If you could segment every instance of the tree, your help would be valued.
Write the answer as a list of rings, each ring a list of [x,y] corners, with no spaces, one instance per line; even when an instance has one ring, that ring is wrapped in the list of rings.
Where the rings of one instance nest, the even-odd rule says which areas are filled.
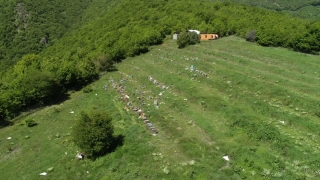
[[[183,48],[189,45],[189,41],[190,37],[189,33],[185,32],[181,32],[179,35],[177,40],[178,48]]]
[[[105,71],[109,69],[112,69],[114,64],[114,62],[111,55],[108,53],[109,54],[104,54],[97,57],[93,60],[93,61],[95,65],[97,70],[100,71]]]
[[[92,157],[94,158],[105,154],[112,151],[113,145],[116,139],[113,135],[114,129],[112,123],[112,119],[106,112],[102,111],[93,111],[90,113],[82,112],[80,118],[73,129],[73,139],[75,143],[88,157]]]
[[[198,43],[200,43],[200,35],[194,32],[189,32],[190,36],[190,39],[189,44],[192,45]]]
[[[200,37],[197,33],[193,32],[181,32],[179,35],[177,40],[178,48],[183,48],[189,45],[192,45],[200,42]]]
[[[52,100],[52,96],[53,97],[57,95],[60,94],[61,91],[59,86],[54,77],[53,73],[46,71],[33,70],[26,73],[24,74],[26,75],[21,78],[21,83],[15,85],[16,89],[20,90],[21,93],[22,91],[22,95],[21,99],[25,100],[26,105],[30,105],[35,103],[39,103],[42,104],[47,101],[45,100]]]

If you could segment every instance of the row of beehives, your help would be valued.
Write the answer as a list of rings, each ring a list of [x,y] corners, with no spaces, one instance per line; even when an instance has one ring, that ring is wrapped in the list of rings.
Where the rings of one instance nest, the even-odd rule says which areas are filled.
[[[111,82],[113,87],[120,95],[120,97],[119,97],[122,101],[126,103],[126,105],[124,108],[125,110],[130,111],[130,109],[137,114],[138,114],[140,120],[141,118],[146,125],[147,125],[154,135],[158,133],[157,129],[154,126],[148,119],[146,114],[145,113],[142,108],[135,106],[130,100],[130,99],[129,95],[125,93],[125,87],[122,85],[124,82],[123,78],[118,85],[110,76],[110,82]],[[142,100],[142,98],[138,96],[139,100]]]

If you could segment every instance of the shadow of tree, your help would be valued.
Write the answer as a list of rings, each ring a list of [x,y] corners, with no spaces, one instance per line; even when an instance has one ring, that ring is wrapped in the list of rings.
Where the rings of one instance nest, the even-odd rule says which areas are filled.
[[[6,119],[1,118],[0,121],[0,129],[5,127],[13,125],[14,124],[10,121],[4,120]]]
[[[123,146],[125,138],[125,136],[123,135],[116,135],[118,136],[114,136],[114,137],[110,145],[110,146],[107,150],[107,151],[99,153],[100,154],[95,154],[91,157],[87,157],[90,158],[92,158],[90,159],[95,160],[100,157],[113,152],[116,151],[117,148],[121,146]]]
[[[118,135],[116,136],[115,136],[113,141],[110,147],[110,151],[107,153],[113,152],[118,148],[116,147],[123,146],[125,137],[124,135]]]
[[[55,104],[60,104],[69,99],[70,99],[70,94],[64,93],[51,98],[46,100],[46,101],[41,104],[40,103],[30,106],[28,106],[24,108],[20,111],[16,113],[15,114],[12,120],[8,120],[8,123],[10,123],[6,125],[13,125],[13,123],[18,122],[22,119],[28,116],[29,115],[34,113],[48,106],[57,105]],[[0,126],[1,128],[1,124]]]

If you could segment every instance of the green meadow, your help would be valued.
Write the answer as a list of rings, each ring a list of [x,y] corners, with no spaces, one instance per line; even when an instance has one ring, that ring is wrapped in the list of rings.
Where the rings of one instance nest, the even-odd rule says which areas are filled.
[[[199,44],[178,49],[175,41],[168,37],[162,45],[150,47],[148,53],[126,59],[116,65],[117,71],[105,73],[95,82],[88,86],[93,90],[87,94],[82,90],[69,93],[68,99],[57,104],[22,113],[20,117],[16,118],[12,126],[5,127],[0,130],[0,159],[1,179],[139,179],[227,179],[320,179],[320,124],[320,85],[319,56],[304,54],[281,48],[262,47],[234,36],[211,41],[203,41]],[[89,111],[99,109],[109,112],[113,119],[115,134],[124,136],[124,143],[112,152],[95,160],[78,160],[75,156],[79,150],[72,141],[72,128],[79,117],[81,111]],[[140,117],[121,100],[120,95],[113,87],[110,79],[124,87],[124,93],[130,97],[129,101],[136,107],[140,107],[159,133],[154,135]],[[33,127],[28,127],[23,123],[28,119],[32,119],[39,124]],[[148,80],[150,76],[157,81],[159,86]],[[153,104],[156,97],[159,109]],[[38,175],[43,172],[47,172],[46,176]],[[223,159],[227,156],[229,160]]]

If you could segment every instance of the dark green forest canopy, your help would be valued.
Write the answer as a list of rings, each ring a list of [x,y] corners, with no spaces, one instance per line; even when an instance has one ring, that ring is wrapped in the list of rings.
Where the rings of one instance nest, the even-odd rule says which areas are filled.
[[[209,1],[220,2],[231,2],[253,6],[265,8],[271,10],[273,10],[285,12],[297,17],[313,20],[318,21],[320,20],[320,1],[318,0],[267,0],[269,1],[263,0],[211,0]]]
[[[33,53],[38,53],[46,47],[51,45],[60,38],[67,32],[72,29],[78,27],[74,25],[79,24],[82,14],[86,9],[91,1],[89,0],[76,1],[72,0],[27,0],[23,1],[11,0],[0,0],[0,37],[0,64],[1,70],[10,66],[19,60],[24,54]]]
[[[69,0],[64,2],[56,1],[52,3],[26,3],[19,6],[12,0],[0,7],[12,9],[4,11],[10,14],[2,13],[1,16],[6,16],[6,26],[1,26],[0,32],[2,37],[0,50],[3,63],[12,64],[19,59],[21,60],[17,64],[2,76],[0,87],[0,118],[10,118],[22,108],[35,103],[41,103],[49,101],[63,90],[76,87],[81,87],[91,82],[97,78],[98,70],[112,68],[112,61],[120,61],[125,58],[147,52],[151,45],[160,44],[166,36],[176,31],[181,32],[187,29],[198,29],[204,33],[217,33],[222,37],[230,35],[235,35],[245,38],[249,32],[256,32],[254,41],[263,46],[279,46],[302,52],[318,54],[320,50],[320,22],[313,22],[293,17],[287,14],[237,4],[202,1],[194,1],[156,0],[152,1],[140,0],[106,1],[75,1]],[[34,9],[30,13],[30,20],[25,31],[23,17],[15,27],[15,16],[17,7],[24,9]],[[26,80],[32,82],[40,81],[44,83],[30,87],[30,83],[22,83]],[[44,82],[43,78],[37,76],[47,77],[48,82]],[[53,7],[44,8],[49,4]],[[55,8],[55,3],[60,4]],[[26,75],[32,77],[26,79]]]
[[[145,2],[141,5],[137,5],[141,2],[132,3],[130,8],[138,12],[130,14],[131,10],[128,10],[127,2],[123,0],[118,1],[110,0],[106,1],[96,0],[90,0],[76,1],[72,0],[38,1],[25,1],[21,2],[16,0],[12,0],[8,1],[0,0],[0,16],[1,20],[0,25],[0,71],[1,71],[11,66],[19,60],[24,54],[37,53],[41,52],[44,48],[52,45],[62,37],[66,33],[78,28],[87,23],[92,23],[95,19],[100,18],[113,12],[117,11],[116,17],[108,20],[108,24],[113,19],[121,26],[126,26],[126,22],[130,21],[138,17],[147,23],[146,18],[153,16],[153,21],[158,21],[162,19],[166,20],[168,24],[172,24],[174,19],[170,17],[166,18],[162,16],[173,16],[182,18],[187,17],[199,11],[196,5],[206,3],[206,6],[213,6],[218,7],[214,4],[209,4],[200,0],[191,2],[159,1]],[[289,11],[293,14],[302,14],[297,17],[309,16],[315,19],[320,19],[320,14],[319,3],[315,0],[309,0],[305,1],[299,0],[293,1],[280,1],[276,0],[268,1],[258,0],[254,1],[238,0],[225,0],[227,1],[278,10],[285,11]],[[219,12],[214,12],[206,13],[205,24],[212,23],[208,21],[208,17],[217,21],[218,17],[220,21],[235,17],[231,14],[227,15],[231,12],[231,8],[237,5],[229,5],[230,11],[222,18],[216,15]],[[187,4],[191,4],[187,8],[189,15],[186,15],[179,10],[173,13],[174,7],[180,6],[183,7],[182,3]],[[216,11],[216,9],[205,7],[203,11]],[[128,13],[122,20],[118,19],[119,15]],[[315,11],[307,11],[311,6],[318,9]],[[183,29],[186,26],[195,26],[194,23],[190,24],[188,19],[188,25],[183,25]],[[118,9],[116,8],[118,4],[122,4],[122,8]],[[174,21],[177,25],[186,23]],[[215,32],[218,27],[214,27]],[[245,26],[250,26],[251,22],[250,23]],[[140,24],[134,24],[135,27]],[[143,12],[143,16],[139,15]],[[151,11],[156,10],[156,13]],[[210,13],[215,16],[210,16]],[[199,25],[202,21],[202,20],[199,21]]]

